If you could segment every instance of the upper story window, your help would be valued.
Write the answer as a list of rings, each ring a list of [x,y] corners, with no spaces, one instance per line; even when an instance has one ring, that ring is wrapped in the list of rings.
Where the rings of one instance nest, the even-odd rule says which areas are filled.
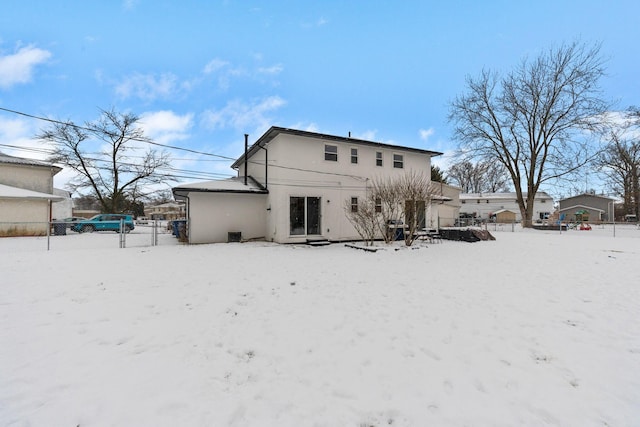
[[[330,161],[337,161],[338,159],[337,149],[338,147],[334,145],[331,145],[325,144],[325,160]]]
[[[376,166],[383,166],[383,153],[381,152],[376,152]]]
[[[351,197],[351,212],[355,212],[354,213],[358,212],[358,198],[356,197]]]
[[[351,163],[353,164],[357,164],[358,162],[358,152],[357,148],[351,148],[350,153],[351,151]]]
[[[381,213],[382,211],[382,199],[379,197],[378,196],[375,200],[375,212],[377,213]]]
[[[393,157],[393,167],[396,168],[403,168],[403,155],[399,154],[394,154]]]

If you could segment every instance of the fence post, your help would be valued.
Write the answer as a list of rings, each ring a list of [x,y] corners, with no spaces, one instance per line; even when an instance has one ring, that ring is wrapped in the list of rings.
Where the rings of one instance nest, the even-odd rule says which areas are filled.
[[[119,235],[120,233],[119,246],[120,248],[124,248],[125,246],[125,236],[124,238],[125,232],[124,219],[121,219],[120,222]]]
[[[52,222],[47,222],[47,251],[51,250],[50,249],[50,236],[51,232]]]

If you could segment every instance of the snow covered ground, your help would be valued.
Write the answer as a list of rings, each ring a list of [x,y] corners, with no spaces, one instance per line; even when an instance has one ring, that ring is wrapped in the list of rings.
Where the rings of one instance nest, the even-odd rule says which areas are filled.
[[[615,239],[611,227],[561,233],[529,230],[493,232],[498,240],[474,243],[446,242],[407,249],[393,246],[372,254],[339,244],[318,248],[257,243],[186,246],[165,234],[160,246],[118,248],[116,234],[52,236],[50,252],[43,238],[0,238],[0,426],[357,426],[640,426],[640,229],[617,225]]]

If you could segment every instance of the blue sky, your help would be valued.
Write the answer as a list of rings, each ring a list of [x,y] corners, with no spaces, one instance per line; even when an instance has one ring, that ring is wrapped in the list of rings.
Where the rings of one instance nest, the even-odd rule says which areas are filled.
[[[98,118],[100,108],[134,112],[141,116],[146,134],[158,142],[235,158],[242,153],[245,132],[252,143],[272,125],[354,137],[444,152],[435,162],[445,169],[455,146],[447,118],[449,102],[465,89],[465,76],[475,76],[484,68],[500,71],[509,70],[526,56],[535,56],[542,50],[572,41],[601,42],[603,55],[608,58],[608,77],[601,81],[605,96],[616,101],[618,109],[640,104],[639,60],[640,56],[640,1],[402,1],[193,1],[131,0],[123,1],[7,0],[0,15],[0,107],[39,116],[82,122]],[[32,137],[45,123],[0,110],[0,151],[24,157],[43,157],[34,151],[13,150],[5,146],[37,147]],[[212,157],[172,150],[176,167],[184,171],[183,183],[233,174],[228,162],[212,161]],[[55,186],[62,186],[69,174],[60,173]],[[200,176],[186,171],[206,171]]]

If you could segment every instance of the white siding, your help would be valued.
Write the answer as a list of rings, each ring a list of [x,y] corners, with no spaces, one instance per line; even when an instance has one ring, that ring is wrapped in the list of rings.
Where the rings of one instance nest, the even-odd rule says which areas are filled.
[[[430,177],[430,158],[428,154],[414,152],[400,148],[394,149],[376,147],[376,146],[280,134],[268,146],[269,171],[267,184],[269,192],[268,204],[271,208],[266,223],[268,240],[283,243],[303,242],[309,237],[319,236],[290,236],[289,197],[321,197],[321,232],[320,237],[335,241],[344,240],[356,240],[360,238],[346,216],[344,209],[345,203],[352,197],[365,197],[367,187],[373,179],[398,176],[410,171],[419,171]],[[338,161],[325,160],[325,144],[338,146]],[[404,168],[400,169],[393,167],[393,154],[403,154]],[[351,148],[358,148],[358,164],[351,164]],[[384,163],[382,167],[376,166],[376,151],[383,152]],[[250,164],[250,172],[257,166]],[[242,177],[243,170],[241,166],[239,173]]]
[[[241,232],[243,239],[261,238],[265,237],[265,229],[266,195],[256,194],[216,193],[192,192],[189,196],[188,210],[189,228],[189,243],[217,243],[228,242],[228,232]]]

